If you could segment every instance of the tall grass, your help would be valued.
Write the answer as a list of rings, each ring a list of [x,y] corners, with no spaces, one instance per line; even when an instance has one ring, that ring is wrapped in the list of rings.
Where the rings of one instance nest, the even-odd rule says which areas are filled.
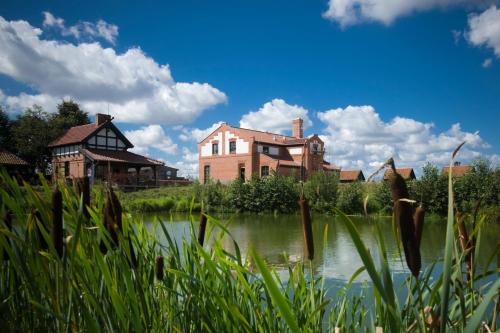
[[[342,212],[338,212],[350,235],[363,263],[344,288],[332,297],[327,297],[324,275],[314,276],[303,262],[289,267],[285,279],[254,251],[243,256],[234,240],[235,252],[228,252],[221,244],[224,237],[232,238],[225,224],[204,213],[203,239],[207,240],[205,247],[201,241],[201,230],[197,236],[194,215],[189,239],[174,240],[167,230],[166,222],[155,219],[152,231],[126,213],[114,214],[120,210],[108,208],[114,199],[104,192],[94,192],[92,204],[84,207],[85,198],[70,187],[59,183],[56,192],[42,180],[42,191],[34,191],[27,183],[22,186],[3,172],[0,176],[0,259],[0,331],[111,332],[133,331],[180,332],[330,332],[337,328],[343,331],[373,331],[380,326],[386,332],[434,332],[441,330],[472,332],[488,328],[494,331],[497,319],[500,279],[496,279],[499,270],[475,272],[468,281],[465,262],[469,249],[477,256],[484,219],[479,219],[469,238],[477,238],[475,246],[459,250],[453,215],[448,219],[445,258],[442,272],[438,272],[434,265],[426,268],[416,277],[410,275],[402,286],[395,285],[389,268],[385,241],[378,227],[376,234],[379,256],[378,263],[363,242],[354,222]],[[355,295],[351,288],[353,282],[365,270],[371,281]],[[58,226],[59,192],[62,199],[63,231]],[[407,296],[402,302],[398,296],[402,293]],[[63,239],[62,250],[59,240]]]

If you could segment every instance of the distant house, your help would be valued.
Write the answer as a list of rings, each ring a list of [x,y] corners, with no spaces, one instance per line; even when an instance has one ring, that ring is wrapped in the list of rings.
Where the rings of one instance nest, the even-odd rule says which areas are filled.
[[[396,171],[406,180],[412,180],[416,179],[416,177],[413,168],[397,168]],[[384,174],[384,180],[388,180],[390,176],[393,172],[392,169],[387,169]]]
[[[53,179],[61,179],[88,176],[93,180],[109,180],[118,184],[138,184],[140,180],[140,169],[148,166],[154,170],[158,167],[163,166],[162,162],[127,151],[134,146],[112,122],[112,117],[102,114],[97,114],[95,123],[73,127],[61,136],[49,144],[52,154]],[[135,177],[131,177],[128,172],[130,167],[136,170]]]
[[[317,134],[311,136],[307,138],[303,138],[303,119],[293,119],[292,136],[234,127],[224,123],[211,133],[198,144],[199,162],[199,176],[200,182],[205,183],[210,179],[228,182],[238,178],[245,180],[250,178],[254,173],[264,177],[270,174],[273,170],[280,174],[287,175],[303,176],[306,178],[311,172],[324,170],[333,171],[329,163],[324,162],[324,143]]]
[[[341,170],[340,172],[339,179],[341,183],[345,183],[357,181],[365,181],[365,178],[363,173],[362,170]]]
[[[29,170],[29,165],[26,161],[12,153],[3,148],[0,148],[0,167],[6,170],[10,175],[20,174],[24,174]]]
[[[453,178],[457,178],[462,177],[469,172],[472,171],[472,167],[469,165],[455,165],[451,167],[452,172],[452,176]],[[450,168],[449,166],[446,166],[442,168],[442,174],[448,176],[448,175]]]

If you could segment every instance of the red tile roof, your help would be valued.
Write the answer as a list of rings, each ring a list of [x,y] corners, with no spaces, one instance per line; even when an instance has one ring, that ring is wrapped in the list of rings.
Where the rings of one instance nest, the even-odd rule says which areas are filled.
[[[50,143],[49,147],[72,144],[80,143],[100,127],[104,125],[98,126],[94,123],[78,126],[76,126],[71,128],[65,133]]]
[[[82,150],[83,154],[95,161],[133,164],[147,166],[160,165],[164,165],[162,162],[140,155],[127,151],[113,151],[109,150],[93,149],[88,148]]]
[[[416,178],[414,173],[413,168],[397,168],[396,171],[406,180],[414,179]],[[384,176],[384,180],[388,180],[390,176],[393,172],[392,169],[387,169],[385,172]]]
[[[469,165],[464,165],[462,166],[452,166],[452,177],[461,177],[472,170],[472,167]],[[442,168],[442,172],[444,175],[448,175],[449,170],[450,166],[446,166]]]
[[[28,163],[19,157],[12,153],[4,149],[0,148],[0,165],[11,165],[24,166],[28,166]]]
[[[300,168],[301,166],[301,164],[292,160],[279,159],[279,165],[281,166],[292,167],[296,167]]]
[[[340,173],[340,181],[348,181],[365,180],[365,178],[362,172],[362,170],[341,170]]]

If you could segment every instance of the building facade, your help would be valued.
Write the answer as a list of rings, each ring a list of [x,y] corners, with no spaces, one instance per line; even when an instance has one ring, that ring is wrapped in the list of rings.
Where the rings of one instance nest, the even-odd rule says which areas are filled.
[[[317,134],[307,138],[303,138],[303,119],[294,119],[292,126],[292,137],[278,134],[234,127],[224,123],[198,144],[199,164],[199,176],[200,182],[205,183],[209,180],[228,182],[236,179],[247,180],[254,174],[264,177],[268,175],[274,170],[280,174],[306,178],[311,172],[323,170],[328,171],[337,171],[337,168],[324,160],[324,143]]]
[[[49,144],[52,154],[52,171],[54,180],[77,178],[87,176],[92,180],[104,180],[122,185],[133,184],[137,185],[140,181],[140,168],[149,167],[156,171],[156,167],[163,166],[163,163],[128,151],[133,145],[112,122],[112,117],[102,114],[97,114],[95,123],[72,127],[64,134]],[[130,168],[136,171],[132,177],[129,172]]]

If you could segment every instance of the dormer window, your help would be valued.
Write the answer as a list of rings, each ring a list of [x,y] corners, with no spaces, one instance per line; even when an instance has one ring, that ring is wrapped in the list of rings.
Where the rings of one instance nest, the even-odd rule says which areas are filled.
[[[212,155],[218,155],[218,143],[213,143],[212,146]]]

